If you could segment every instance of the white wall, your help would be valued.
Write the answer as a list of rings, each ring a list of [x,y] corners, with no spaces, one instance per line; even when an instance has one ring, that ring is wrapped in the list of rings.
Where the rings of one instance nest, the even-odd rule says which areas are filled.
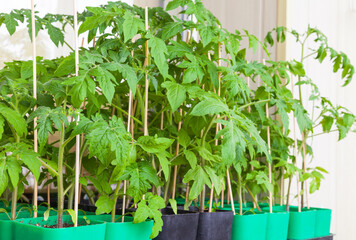
[[[16,59],[19,60],[25,60],[32,59],[32,48],[27,29],[25,23],[19,27],[14,35],[10,37],[4,24],[0,29],[0,68],[4,66],[4,62]],[[35,10],[38,11],[40,16],[43,16],[47,13],[62,14],[66,14],[70,15],[73,14],[73,0],[35,0]],[[53,58],[69,54],[70,50],[67,46],[60,47],[58,48],[53,44],[45,31],[40,31],[36,39],[37,41],[37,54],[46,58]],[[12,1],[7,1],[7,3],[2,5],[1,12],[9,13],[13,9],[19,9],[23,8],[27,9],[31,8],[31,0],[14,0]],[[77,0],[78,13],[84,10],[86,6],[98,6],[106,3],[110,0]],[[65,40],[73,47],[74,38],[73,31],[69,26],[66,30]],[[122,0],[129,4],[133,4],[133,0]],[[82,39],[82,35],[79,40],[81,45]]]
[[[324,167],[330,172],[322,183],[321,189],[310,197],[311,205],[332,208],[333,212],[332,223],[332,232],[336,233],[336,239],[341,240],[356,239],[356,230],[355,223],[356,209],[353,208],[353,201],[356,197],[356,176],[355,172],[356,166],[356,134],[352,133],[344,140],[337,142],[337,134],[330,134],[325,136],[315,137],[313,145],[315,159],[311,164],[312,166],[319,165]],[[351,58],[351,62],[356,64],[356,47],[355,43],[356,35],[356,9],[352,11],[350,3],[356,1],[352,0],[297,0],[287,0],[287,24],[289,28],[296,29],[301,32],[307,29],[308,24],[313,27],[317,27],[327,35],[330,46],[338,50],[345,52]],[[320,64],[314,61],[307,61],[306,66],[307,70],[312,78],[318,85],[322,95],[327,97],[338,104],[345,106],[354,113],[356,113],[356,80],[346,87],[342,88],[341,75],[332,73],[332,68],[331,64]],[[287,59],[295,58],[300,59],[299,50],[290,38],[287,45]]]

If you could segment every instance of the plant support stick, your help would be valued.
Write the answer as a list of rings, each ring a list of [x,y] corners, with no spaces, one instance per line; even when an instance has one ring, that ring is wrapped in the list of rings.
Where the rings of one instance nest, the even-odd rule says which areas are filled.
[[[78,223],[78,214],[79,192],[79,186],[80,166],[80,134],[76,135],[75,156],[75,182],[74,207],[75,217],[74,226],[77,227]],[[73,0],[74,21],[74,25],[75,57],[75,76],[78,76],[79,72],[79,60],[78,39],[78,28],[77,11],[76,0]],[[77,124],[77,126],[80,119],[80,117],[78,113],[76,124]]]
[[[37,77],[36,68],[36,40],[36,36],[35,29],[36,31],[35,22],[34,1],[35,0],[31,0],[31,15],[32,35],[32,48],[33,68],[33,96],[36,101],[37,99],[37,80],[36,75]],[[35,219],[37,217],[38,195],[38,184],[35,178],[34,183],[34,184],[33,204],[36,210],[34,211],[34,215]],[[38,146],[37,129],[36,130],[37,124],[37,118],[35,118],[34,121],[34,150],[37,154],[38,150]],[[36,104],[34,107],[34,112],[36,109]]]

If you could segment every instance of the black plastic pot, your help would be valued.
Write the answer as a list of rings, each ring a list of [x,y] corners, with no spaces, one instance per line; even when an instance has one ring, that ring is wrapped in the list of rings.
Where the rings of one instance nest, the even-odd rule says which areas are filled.
[[[155,239],[158,240],[196,240],[197,234],[198,225],[199,217],[199,212],[194,212],[182,210],[178,210],[177,214],[176,216],[171,208],[165,208],[161,210],[162,214],[163,226],[162,230],[159,234]]]
[[[310,239],[304,239],[307,240],[333,240],[334,239],[333,236],[335,235],[331,234],[329,236],[321,237],[314,238]],[[291,240],[293,239],[289,239],[287,240]]]
[[[233,218],[233,211],[227,211],[219,210],[219,211],[208,213],[210,212],[203,212],[199,214],[199,220],[198,231],[196,240],[227,240],[231,239],[231,234]]]

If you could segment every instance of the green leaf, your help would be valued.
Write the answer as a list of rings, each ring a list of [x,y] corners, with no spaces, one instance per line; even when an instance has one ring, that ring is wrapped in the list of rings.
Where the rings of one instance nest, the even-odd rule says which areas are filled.
[[[139,223],[144,221],[149,218],[153,219],[154,220],[154,224],[152,229],[152,233],[150,237],[151,239],[155,238],[162,229],[163,224],[161,211],[160,213],[159,209],[165,208],[165,203],[163,199],[159,196],[155,196],[151,193],[149,191],[146,195],[145,200],[141,200],[139,204],[136,212],[134,216],[134,220],[133,223]]]
[[[177,216],[177,201],[174,199],[169,199],[170,206],[171,206],[173,211]]]
[[[75,70],[75,59],[73,54],[70,55],[62,60],[57,69],[55,70],[54,75],[55,76],[59,77],[60,76],[65,76],[69,74],[74,72]]]
[[[323,118],[321,122],[322,126],[324,132],[330,132],[331,129],[334,122],[334,118],[330,116],[323,116]]]
[[[26,79],[32,77],[33,75],[33,67],[32,63],[34,62],[31,61],[25,61],[27,62],[23,62],[21,66],[21,77],[22,79]]]
[[[215,170],[207,166],[206,165],[205,169],[210,179],[212,184],[214,185],[215,191],[218,195],[221,193],[223,187],[222,183],[224,180],[220,178],[216,175]]]
[[[44,213],[44,221],[47,221],[49,217],[51,209],[47,209]]]
[[[311,129],[313,123],[310,119],[306,110],[298,103],[294,103],[293,106],[298,125],[301,132],[305,131],[303,130],[307,130]]]
[[[143,21],[139,18],[133,15],[131,12],[127,11],[126,10],[124,17],[123,27],[124,37],[124,42],[126,42],[134,37],[138,32],[138,30],[142,30],[144,29],[144,25]]]
[[[162,39],[167,40],[167,39],[172,37],[183,31],[183,22],[172,22],[163,27],[162,35]]]
[[[76,224],[77,222],[77,217],[74,210],[72,209],[68,209],[66,210],[70,215],[73,223]]]
[[[78,33],[79,34],[83,33],[89,30],[95,29],[96,28],[102,23],[106,20],[106,16],[95,15],[90,17],[85,18],[85,21],[81,24],[79,28]]]
[[[191,140],[186,130],[182,129],[180,129],[178,133],[178,140],[179,144],[183,146],[185,148],[187,148]]]
[[[168,65],[166,56],[167,52],[167,48],[165,42],[161,39],[156,37],[151,34],[149,36],[148,45],[151,49],[150,53],[154,60],[156,64],[159,71],[165,79],[168,75]]]
[[[89,156],[96,156],[103,165],[107,166],[111,163],[125,166],[129,160],[129,156],[131,149],[131,136],[127,131],[121,119],[114,116],[108,123],[103,120],[97,122],[93,124],[92,128],[89,132],[86,137],[88,141],[89,147]]]
[[[5,120],[0,114],[0,139],[2,139],[2,135],[4,131]]]
[[[200,36],[202,40],[203,46],[204,47],[210,43],[214,35],[213,36],[213,31],[210,27],[206,26],[202,26],[204,27],[198,27],[199,33],[200,31]]]
[[[2,193],[6,190],[8,183],[8,176],[6,172],[6,165],[4,160],[0,158],[0,195],[2,195]]]
[[[223,103],[218,99],[214,98],[205,98],[205,99],[198,103],[193,109],[191,113],[191,115],[196,116],[202,116],[210,114],[218,114],[223,112],[227,112],[229,109],[227,105]]]
[[[211,187],[211,183],[208,175],[201,166],[197,165],[196,168],[192,169],[189,170],[184,177],[183,182],[186,183],[193,181],[193,183],[191,186],[189,194],[189,200],[193,200],[196,199],[203,189],[204,184],[208,185],[210,189]]]
[[[39,143],[42,150],[43,148],[46,143],[49,136],[49,133],[53,135],[53,126],[57,126],[56,127],[60,132],[61,128],[61,124],[68,125],[68,120],[66,116],[62,111],[62,108],[58,107],[54,109],[52,109],[48,107],[44,107],[40,106],[36,111],[32,113],[28,119],[28,123],[29,122],[33,121],[36,117],[38,117],[37,121],[38,137]]]
[[[64,35],[62,31],[58,28],[54,26],[50,23],[47,23],[46,26],[47,30],[48,28],[48,33],[50,37],[50,38],[54,44],[58,47],[58,46],[60,42],[62,46],[64,42]]]
[[[112,100],[114,96],[115,90],[115,85],[116,79],[110,72],[103,68],[99,66],[98,67],[92,70],[91,72],[99,84],[99,86],[101,89],[109,104],[111,104]]]
[[[165,175],[165,179],[167,182],[170,176],[170,161],[166,158],[171,156],[170,155],[167,151],[162,151],[157,153],[156,154],[156,155],[158,158],[164,174]]]
[[[120,180],[129,180],[130,182],[129,188],[127,192],[130,196],[134,197],[134,198],[136,202],[141,198],[143,194],[147,193],[147,190],[151,188],[153,183],[154,186],[158,186],[160,184],[156,171],[155,171],[150,163],[141,161],[143,162],[136,162],[128,166],[125,170]]]
[[[8,31],[10,35],[13,35],[15,33],[16,29],[17,25],[18,27],[18,23],[15,19],[12,14],[5,14],[5,17],[4,22]]]
[[[137,76],[133,68],[130,66],[126,64],[114,63],[114,65],[117,69],[123,76],[126,79],[131,91],[132,91],[133,95],[134,97],[135,95],[138,81]]]
[[[17,185],[19,181],[19,176],[22,171],[22,169],[20,165],[16,159],[12,158],[6,161],[8,162],[6,163],[7,167],[8,174],[13,187],[17,187]]]
[[[184,153],[186,158],[190,165],[192,169],[195,169],[197,164],[197,160],[196,156],[192,151],[188,150],[184,150]]]
[[[186,98],[186,91],[185,87],[177,83],[171,81],[167,81],[163,83],[162,86],[163,87],[167,89],[167,97],[170,104],[173,112],[177,110],[185,100]]]
[[[174,139],[163,138],[148,136],[142,136],[137,140],[137,144],[144,150],[150,153],[159,153],[163,151],[169,147],[174,141]]]
[[[97,208],[95,214],[98,215],[106,213],[111,213],[115,204],[115,201],[109,197],[104,195],[101,195],[97,201],[96,201],[95,205]]]
[[[8,123],[12,125],[12,126],[20,137],[21,137],[27,134],[27,126],[26,122],[19,113],[10,108],[5,105],[1,103],[0,104],[0,114],[6,119]]]

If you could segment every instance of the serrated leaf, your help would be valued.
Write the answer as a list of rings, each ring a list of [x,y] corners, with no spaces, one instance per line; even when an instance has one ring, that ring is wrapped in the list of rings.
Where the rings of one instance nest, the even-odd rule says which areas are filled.
[[[186,98],[186,91],[185,87],[177,83],[169,81],[167,81],[163,83],[162,86],[163,87],[167,89],[167,97],[170,104],[173,112],[175,112],[181,105],[185,100]]]
[[[208,185],[210,189],[211,187],[211,183],[208,175],[201,166],[197,165],[196,168],[192,169],[189,170],[184,177],[183,182],[186,183],[193,181],[193,183],[191,186],[189,194],[189,200],[193,200],[196,199],[203,189],[204,184]]]
[[[142,136],[137,140],[137,144],[144,150],[150,153],[159,153],[163,151],[169,147],[174,141],[174,139],[163,138],[148,136]]]
[[[183,31],[183,22],[172,22],[163,27],[162,35],[162,39],[167,40],[167,39],[172,37]]]
[[[27,126],[26,122],[19,113],[10,108],[5,105],[1,103],[0,104],[0,114],[5,118],[8,123],[12,125],[12,126],[20,137],[21,137],[27,134]]]
[[[197,160],[196,156],[192,151],[188,150],[184,150],[184,153],[186,158],[190,165],[192,169],[195,169],[197,164]]]
[[[120,180],[129,180],[130,182],[129,188],[127,192],[130,196],[134,197],[134,198],[136,202],[141,198],[143,194],[147,193],[147,190],[151,188],[153,183],[154,186],[158,186],[160,183],[157,175],[151,164],[150,163],[141,161],[141,162],[134,163],[128,166],[125,170]]]
[[[4,22],[8,31],[10,35],[13,35],[15,33],[16,29],[16,28],[18,25],[18,23],[12,15],[13,14],[5,14]]]
[[[109,197],[105,195],[101,195],[97,201],[96,201],[95,205],[97,208],[95,214],[98,215],[106,213],[111,213],[115,204],[115,201]]]
[[[177,201],[174,199],[169,199],[170,206],[171,206],[174,213],[175,214],[177,215]]]
[[[228,106],[220,101],[220,100],[213,98],[205,98],[205,99],[198,103],[193,109],[191,113],[191,115],[196,116],[202,116],[210,114],[217,114],[221,113],[226,112],[229,110]]]
[[[127,41],[132,39],[138,32],[138,30],[143,30],[144,28],[144,24],[142,20],[131,13],[132,12],[126,11],[124,17],[123,27],[124,37],[124,42],[128,42]]]
[[[2,139],[2,135],[4,131],[5,120],[0,114],[0,139]]]
[[[26,79],[32,77],[33,75],[33,68],[32,61],[25,61],[27,62],[23,62],[21,66],[21,77],[22,79]]]
[[[54,44],[58,47],[58,46],[60,42],[62,46],[64,42],[64,35],[62,31],[58,28],[54,26],[50,23],[47,23],[46,25],[46,29],[48,29],[48,33],[50,37],[50,38]]]
[[[20,165],[16,159],[12,158],[8,160],[7,161],[6,163],[7,167],[7,171],[11,182],[13,187],[17,187],[17,185],[19,181],[19,176],[22,171],[22,169]]]
[[[170,161],[166,158],[170,157],[170,155],[167,151],[164,151],[156,153],[156,155],[158,158],[164,174],[165,178],[165,179],[167,182],[170,176]]]
[[[204,47],[210,43],[214,35],[213,36],[213,32],[211,28],[207,26],[206,26],[199,28],[198,26],[198,29],[200,34],[201,40],[202,38],[203,47]]]
[[[178,133],[178,140],[179,144],[183,146],[184,148],[188,148],[187,147],[189,144],[191,140],[186,130],[182,129],[180,129]]]
[[[149,35],[148,45],[151,50],[150,52],[159,71],[165,79],[168,75],[168,65],[166,56],[167,52],[167,48],[165,43],[163,40],[152,35]]]
[[[8,183],[8,176],[6,172],[6,165],[4,160],[0,158],[0,195],[2,195],[2,193],[6,190]]]

